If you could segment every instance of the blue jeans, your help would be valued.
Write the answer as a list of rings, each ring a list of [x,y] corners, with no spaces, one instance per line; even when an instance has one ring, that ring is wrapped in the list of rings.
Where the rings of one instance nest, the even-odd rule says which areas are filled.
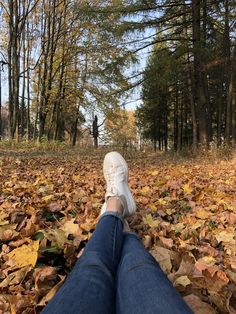
[[[91,238],[86,245],[83,255],[81,256],[64,284],[54,297],[44,309],[42,314],[99,314],[155,314],[188,314],[193,313],[172,285],[161,269],[159,265],[149,252],[145,249],[134,233],[123,233],[123,221],[113,213],[107,213],[101,217]]]

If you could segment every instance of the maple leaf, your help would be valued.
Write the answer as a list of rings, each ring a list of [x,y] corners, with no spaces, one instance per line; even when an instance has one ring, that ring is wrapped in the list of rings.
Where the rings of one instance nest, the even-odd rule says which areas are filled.
[[[157,227],[160,223],[158,220],[154,220],[151,214],[147,214],[144,218],[143,216],[143,222],[149,226],[149,227],[153,228]]]
[[[197,218],[205,220],[206,218],[207,220],[210,215],[210,213],[205,210],[201,209],[203,210],[198,210],[195,215]]]
[[[187,194],[191,194],[193,191],[193,189],[191,188],[189,184],[185,184],[183,187],[184,194],[189,195]]]
[[[234,244],[235,242],[234,238],[235,236],[235,232],[222,231],[215,235],[215,236],[219,244],[221,242],[226,243],[230,243]]]
[[[6,263],[11,265],[13,269],[14,268],[21,268],[30,265],[34,267],[37,261],[38,256],[39,242],[39,241],[28,240],[28,244],[26,246],[25,244],[15,249],[6,255],[8,259]]]

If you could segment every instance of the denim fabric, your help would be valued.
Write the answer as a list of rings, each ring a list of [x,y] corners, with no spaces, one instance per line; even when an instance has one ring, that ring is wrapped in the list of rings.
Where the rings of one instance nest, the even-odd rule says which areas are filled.
[[[128,233],[124,235],[124,242],[119,267],[117,273],[117,284],[116,307],[116,314],[178,314],[188,314],[192,312],[168,279],[161,269],[159,265],[150,253],[146,250],[135,234]]]
[[[131,233],[123,233],[123,224],[122,220],[111,213],[112,214],[102,216],[93,235],[87,244],[83,254],[78,261],[62,287],[41,313],[46,314],[121,314],[156,314],[160,313],[171,314],[179,313],[186,314],[192,312],[185,303],[164,274],[155,260],[145,249],[136,236]]]

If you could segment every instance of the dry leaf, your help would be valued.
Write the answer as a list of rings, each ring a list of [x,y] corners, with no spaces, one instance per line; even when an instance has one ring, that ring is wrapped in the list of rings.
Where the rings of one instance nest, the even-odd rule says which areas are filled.
[[[44,306],[53,298],[56,293],[60,288],[65,280],[66,276],[59,276],[61,280],[47,293],[47,295],[42,298],[38,304],[38,306]]]
[[[184,297],[184,299],[185,301],[192,310],[194,314],[216,314],[215,310],[208,304],[207,303],[202,301],[199,297],[193,294],[191,294],[189,295]]]
[[[143,218],[143,222],[149,226],[149,227],[153,228],[157,227],[160,223],[158,220],[154,220],[151,214],[149,214],[144,217]]]
[[[38,256],[39,242],[40,241],[29,241],[29,242],[26,246],[25,244],[15,249],[6,255],[8,259],[7,263],[9,266],[10,262],[13,268],[19,268],[24,267],[28,265],[32,265],[34,267],[37,261]]]
[[[0,284],[0,288],[4,288],[11,285],[15,285],[21,283],[23,281],[27,274],[32,268],[30,265],[28,265],[24,267],[14,272],[13,272],[6,277]]]
[[[79,227],[78,223],[74,223],[75,219],[70,219],[72,220],[66,220],[63,225],[60,229],[64,231],[67,237],[68,237],[69,234],[73,234],[74,235],[78,234],[80,230]]]
[[[162,270],[167,274],[169,274],[170,273],[172,268],[171,257],[171,251],[162,247],[155,247],[155,250],[150,251],[151,255],[152,254],[159,264]]]
[[[235,244],[235,239],[234,241],[235,234],[234,232],[222,231],[215,235],[215,236],[219,244],[220,242],[227,243]]]
[[[188,276],[181,276],[179,277],[175,280],[173,284],[175,288],[176,287],[179,291],[183,291],[185,290],[187,286],[191,285],[191,281],[189,280]]]

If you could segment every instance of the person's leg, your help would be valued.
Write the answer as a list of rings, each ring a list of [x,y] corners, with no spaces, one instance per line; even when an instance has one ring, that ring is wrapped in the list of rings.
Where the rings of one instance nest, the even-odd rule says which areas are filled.
[[[124,239],[120,262],[117,273],[117,284],[116,307],[116,313],[119,314],[176,314],[189,314],[193,312],[190,309],[173,286],[161,269],[159,265],[149,252],[144,247],[135,234],[129,233],[124,233]]]
[[[85,314],[96,314],[101,313],[110,314],[115,313],[115,279],[116,269],[119,262],[123,239],[122,206],[118,198],[109,198],[106,211],[102,216],[98,223],[93,235],[87,244],[82,255],[77,262],[75,266],[64,284],[55,296],[49,303],[42,312],[44,314],[72,314],[76,313]]]
[[[120,258],[123,240],[123,217],[131,214],[135,211],[136,206],[128,186],[128,167],[123,157],[118,152],[111,152],[104,157],[103,171],[107,186],[106,190],[105,201],[101,212],[102,216],[92,237],[87,244],[83,254],[80,258],[63,286],[42,312],[44,314],[72,314],[76,313],[83,314],[111,314],[115,313],[115,277],[116,271]]]

